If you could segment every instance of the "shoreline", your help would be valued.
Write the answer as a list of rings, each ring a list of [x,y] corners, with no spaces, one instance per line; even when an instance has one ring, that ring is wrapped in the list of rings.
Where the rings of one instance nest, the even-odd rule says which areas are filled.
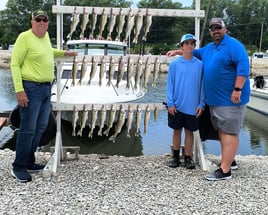
[[[10,175],[10,169],[15,153],[8,149],[0,150],[1,166],[0,184],[2,188],[0,197],[2,214],[120,214],[266,214],[268,210],[267,204],[268,200],[268,156],[243,156],[237,155],[236,160],[239,166],[238,171],[232,171],[233,179],[225,181],[211,182],[204,179],[205,172],[198,168],[194,170],[187,170],[183,168],[172,169],[166,166],[171,156],[143,156],[135,157],[109,156],[105,159],[101,159],[100,155],[93,154],[85,155],[79,155],[79,160],[74,160],[72,155],[68,155],[68,160],[61,162],[57,173],[50,177],[44,173],[32,174],[33,181],[25,184],[16,182]],[[46,163],[51,154],[38,152],[36,156],[39,163]],[[205,155],[210,161],[218,163],[221,157],[211,155]]]

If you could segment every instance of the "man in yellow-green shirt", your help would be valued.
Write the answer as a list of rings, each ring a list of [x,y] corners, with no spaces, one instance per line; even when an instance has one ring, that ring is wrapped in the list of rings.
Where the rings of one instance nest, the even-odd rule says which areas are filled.
[[[48,32],[49,19],[47,13],[42,10],[37,10],[32,13],[31,22],[32,28],[20,34],[16,40],[12,54],[11,63],[11,69],[16,96],[18,102],[21,121],[18,132],[16,146],[16,156],[13,164],[13,168],[11,172],[12,176],[20,182],[27,182],[32,180],[31,176],[28,172],[42,170],[45,165],[36,164],[34,154],[43,133],[47,125],[51,108],[50,98],[51,96],[51,83],[54,78],[54,57],[67,55],[68,56],[74,56],[78,53],[54,49],[52,48]]]

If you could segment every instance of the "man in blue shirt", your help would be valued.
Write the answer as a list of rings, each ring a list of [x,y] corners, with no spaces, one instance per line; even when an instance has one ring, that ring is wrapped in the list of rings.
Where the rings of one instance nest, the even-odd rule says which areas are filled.
[[[210,106],[211,120],[213,125],[218,131],[222,154],[220,168],[216,170],[212,173],[205,176],[206,180],[224,180],[232,178],[231,171],[231,165],[233,161],[239,145],[239,132],[244,120],[246,105],[248,103],[250,94],[249,73],[249,61],[247,53],[243,45],[237,40],[226,33],[227,29],[222,19],[220,18],[212,18],[209,23],[209,30],[213,41],[202,48],[194,50],[194,55],[202,60],[204,65],[204,83],[206,99],[206,103]],[[170,56],[177,54],[182,54],[180,50],[174,50],[167,53]]]

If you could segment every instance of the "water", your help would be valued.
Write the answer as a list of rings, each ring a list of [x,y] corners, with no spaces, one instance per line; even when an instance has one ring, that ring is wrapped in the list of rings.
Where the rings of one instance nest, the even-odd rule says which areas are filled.
[[[172,137],[172,130],[167,127],[167,115],[166,111],[160,111],[159,114],[158,119],[155,123],[152,113],[151,116],[147,134],[143,134],[143,123],[141,123],[141,130],[140,137],[136,138],[132,131],[132,138],[126,138],[126,129],[118,136],[115,143],[110,142],[107,137],[94,137],[94,139],[89,139],[86,134],[88,134],[88,128],[85,129],[83,137],[71,137],[72,127],[70,123],[62,122],[62,132],[63,144],[64,146],[73,145],[80,145],[80,153],[94,153],[115,154],[127,156],[152,155],[162,155],[166,153],[170,153],[170,148]],[[268,155],[268,117],[255,112],[251,110],[247,110],[244,124],[240,134],[240,145],[237,154],[242,155]],[[0,70],[0,96],[1,100],[0,107],[0,111],[10,110],[16,106],[16,99],[14,94],[14,90],[10,72],[5,70]],[[156,88],[150,87],[151,83],[150,81],[148,85],[149,86],[147,94],[141,99],[135,102],[140,102],[144,103],[148,102],[159,103],[165,101],[165,92],[166,74],[160,74]],[[209,154],[220,155],[220,145],[218,141],[207,140],[203,143],[204,153]],[[6,136],[6,134],[1,134],[5,132],[3,129],[0,133],[0,136]]]

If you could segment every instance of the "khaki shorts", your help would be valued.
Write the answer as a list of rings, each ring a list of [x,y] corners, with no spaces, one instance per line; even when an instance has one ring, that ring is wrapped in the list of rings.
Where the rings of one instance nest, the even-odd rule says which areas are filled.
[[[242,105],[240,106],[210,106],[211,121],[214,128],[217,130],[219,129],[226,133],[231,134],[239,134],[241,128],[243,124],[245,115],[246,105]]]

